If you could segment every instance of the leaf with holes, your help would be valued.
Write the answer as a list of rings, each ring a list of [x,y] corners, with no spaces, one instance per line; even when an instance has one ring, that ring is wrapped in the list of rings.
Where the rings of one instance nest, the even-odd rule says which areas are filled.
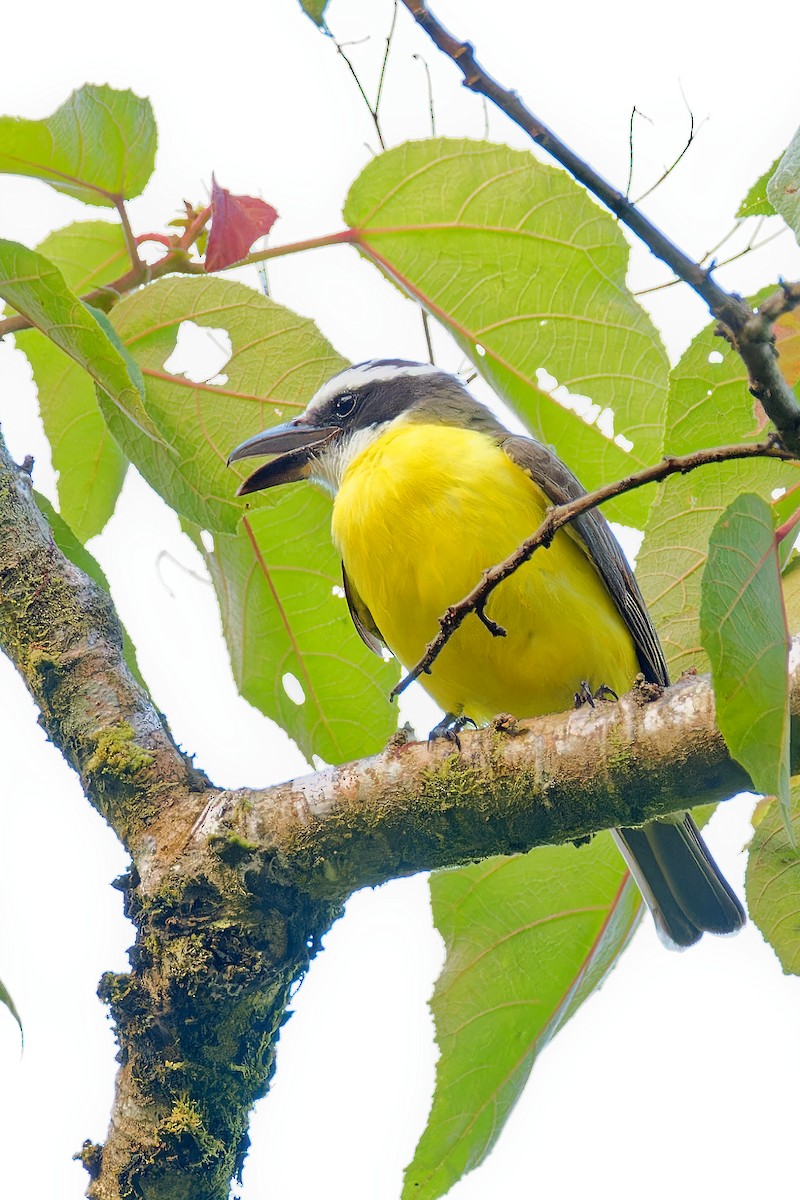
[[[741,203],[735,214],[737,218],[742,218],[754,216],[776,216],[776,211],[767,196],[767,187],[778,167],[782,156],[779,156],[766,171],[751,187]]]
[[[644,543],[638,557],[637,577],[660,636],[673,676],[686,668],[709,669],[699,631],[700,583],[711,531],[732,498],[743,491],[752,492],[769,501],[775,488],[796,486],[799,465],[755,460],[730,462],[703,467],[685,476],[672,476],[659,486],[646,526]],[[696,337],[673,371],[667,408],[665,450],[676,455],[719,444],[761,440],[765,434],[765,416],[756,406],[748,390],[746,372],[737,354],[713,333],[717,323],[712,323]],[[779,338],[793,346],[799,323],[794,313],[788,322],[781,318]],[[798,381],[796,368],[787,375],[792,386]],[[792,353],[787,358],[787,366],[797,358]]]
[[[791,819],[795,844],[790,839],[780,805],[774,801],[757,809],[758,818],[749,851],[745,882],[749,915],[776,953],[786,974],[800,974],[800,856],[797,846],[800,835],[800,780],[796,776],[791,782]]]
[[[703,645],[711,662],[715,696],[717,722],[732,756],[746,769],[757,791],[778,797],[789,820],[789,733],[788,636],[781,589],[780,570],[771,505],[757,496],[745,493],[735,499],[716,523],[709,542],[708,559],[703,573],[700,624]]]
[[[229,452],[247,437],[299,413],[319,386],[346,364],[311,322],[238,283],[212,278],[175,278],[162,280],[121,301],[111,312],[112,324],[142,370],[147,386],[148,408],[171,449],[155,445],[107,404],[101,405],[114,437],[146,480],[183,517],[204,529],[234,533],[246,505],[234,496],[237,485],[249,472],[249,464],[226,467]],[[182,327],[207,333],[207,340],[229,339],[231,356],[209,377],[192,378],[169,369]],[[255,507],[274,504],[274,495],[266,493],[249,501]]]
[[[44,496],[34,491],[33,496],[39,509],[49,524],[54,542],[65,556],[104,590],[110,595],[110,586],[104,572],[97,561],[78,539],[74,532]],[[129,670],[135,679],[149,694],[149,690],[139,668],[134,645],[123,625],[122,636],[123,654]]]
[[[24,330],[15,335],[16,345],[29,359],[37,388],[40,413],[52,452],[53,465],[58,474],[58,496],[61,515],[82,543],[101,531],[112,514],[127,470],[127,461],[112,438],[98,406],[94,384],[86,372],[58,346],[38,330]],[[78,294],[103,285],[123,274],[127,263],[127,250],[120,226],[102,221],[75,223],[51,234],[36,248],[60,269],[68,287]]]
[[[269,232],[278,216],[277,210],[261,199],[244,195],[235,195],[217,184],[216,180],[212,175],[212,193],[211,197],[212,223],[207,245],[205,265],[209,272],[218,271],[239,261],[245,257],[256,240]]]
[[[778,163],[774,174],[766,186],[767,198],[776,212],[782,216],[794,233],[796,238],[800,241],[800,129],[798,129],[788,147]]]
[[[601,833],[586,846],[541,847],[524,856],[491,859],[471,867],[437,873],[430,879],[434,920],[445,941],[447,956],[431,1002],[441,1054],[430,1118],[405,1177],[403,1200],[434,1200],[485,1159],[495,1143],[526,1082],[540,1052],[602,982],[629,941],[642,910],[641,897],[608,833]]]
[[[495,390],[545,443],[552,444],[590,489],[652,462],[662,453],[664,408],[668,383],[668,362],[654,325],[625,285],[629,247],[616,221],[561,170],[540,163],[530,154],[498,145],[464,140],[434,139],[393,148],[369,163],[350,191],[344,213],[361,251],[393,281],[445,325]],[[642,522],[651,497],[641,488],[609,503],[607,513],[631,523]],[[569,407],[567,394],[588,399],[584,406],[594,414],[591,425]],[[629,439],[630,454],[623,450],[614,435]]]
[[[272,507],[247,515],[235,535],[216,534],[211,553],[194,533],[195,540],[208,565],[220,605],[224,632],[237,685],[244,698],[279,724],[294,739],[309,762],[315,754],[328,763],[337,763],[379,751],[396,727],[396,711],[386,700],[398,674],[396,664],[385,662],[369,652],[355,632],[344,597],[339,559],[330,540],[330,499],[306,484],[280,490]]]
[[[127,91],[119,91],[107,86],[86,85],[71,94],[67,101],[49,117],[40,120],[0,117],[0,172],[39,178],[61,191],[90,204],[113,207],[116,201],[135,197],[142,192],[153,171],[157,141],[157,131],[150,101]]]
[[[67,286],[61,272],[43,256],[18,243],[0,239],[0,295],[80,366],[89,375],[108,398],[109,404],[146,438],[161,440],[144,406],[144,398],[131,375],[128,364],[95,316]]]

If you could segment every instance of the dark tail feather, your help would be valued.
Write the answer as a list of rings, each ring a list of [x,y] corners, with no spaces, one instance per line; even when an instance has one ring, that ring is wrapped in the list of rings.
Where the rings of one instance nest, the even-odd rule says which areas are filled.
[[[653,915],[660,938],[669,948],[680,949],[693,945],[705,932],[728,934],[736,932],[745,922],[745,914],[741,905],[711,856],[690,814],[686,813],[680,821],[655,820],[642,827],[613,830],[614,837]]]

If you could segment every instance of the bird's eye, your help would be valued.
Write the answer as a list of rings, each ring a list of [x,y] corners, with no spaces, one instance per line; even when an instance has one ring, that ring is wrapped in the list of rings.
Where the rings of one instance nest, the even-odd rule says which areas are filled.
[[[356,402],[356,396],[352,393],[345,392],[335,398],[332,405],[333,409],[337,416],[344,417],[350,414],[354,409]]]

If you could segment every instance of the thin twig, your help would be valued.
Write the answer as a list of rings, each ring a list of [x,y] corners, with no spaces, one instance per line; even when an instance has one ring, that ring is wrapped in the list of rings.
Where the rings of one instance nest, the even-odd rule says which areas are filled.
[[[631,111],[629,126],[629,166],[625,194],[627,200],[630,196],[630,191],[632,184],[634,164],[634,120],[637,115],[648,121],[651,120],[634,105]]]
[[[537,118],[515,92],[506,89],[484,71],[476,59],[472,45],[454,38],[430,11],[423,0],[403,0],[404,5],[441,51],[451,59],[462,73],[465,87],[489,99],[594,195],[662,261],[706,302],[713,316],[725,326],[747,365],[751,391],[762,400],[767,414],[777,427],[786,446],[793,451],[800,452],[800,406],[794,393],[778,369],[770,331],[762,323],[758,325],[759,344],[747,338],[748,353],[746,358],[739,344],[739,336],[752,317],[752,311],[742,297],[728,292],[716,283],[711,270],[694,261],[652,223],[628,198],[601,176]]]
[[[724,259],[715,262],[713,270],[717,270],[744,257],[749,253],[757,251],[776,239],[790,232],[788,226],[783,226],[759,242],[750,241],[746,247],[734,254]],[[664,283],[647,288],[638,290],[633,293],[637,297],[668,289],[684,281],[674,276],[672,279]]]
[[[433,365],[435,365],[434,353],[432,343],[429,320],[427,312],[424,308],[420,308],[421,313],[423,328],[426,344],[428,356],[428,361]]]
[[[614,497],[650,483],[659,482],[674,474],[685,474],[701,466],[738,459],[771,458],[792,462],[796,457],[781,446],[774,434],[762,443],[730,445],[697,451],[681,456],[667,456],[661,461],[618,481],[610,483],[567,503],[551,508],[537,530],[503,561],[485,571],[482,578],[465,597],[449,607],[439,619],[439,632],[427,646],[423,655],[392,690],[390,698],[398,696],[424,673],[429,673],[432,665],[445,645],[470,613],[483,611],[489,597],[498,585],[532,557],[537,548],[549,546],[558,529]]]
[[[436,136],[435,114],[431,76],[429,67],[426,59],[422,55],[415,53],[412,57],[416,60],[421,62],[425,70],[427,81],[430,122],[431,124],[431,138]]]
[[[386,147],[380,122],[379,112],[385,79],[387,65],[395,30],[398,12],[398,0],[394,0],[392,20],[386,40],[384,53],[379,77],[375,103],[371,103],[364,87],[354,66],[344,50],[344,46],[359,43],[340,43],[331,35],[338,54],[342,57],[352,76],[373,122],[381,149],[385,151]]]
[[[669,167],[664,168],[662,173],[650,187],[633,201],[634,204],[640,204],[646,197],[651,196],[655,191],[657,187],[661,187],[665,179],[674,172],[673,171],[692,144],[694,137],[697,131],[694,127],[694,114],[690,108],[688,111],[688,136],[686,140],[686,144]]]
[[[120,218],[124,238],[133,271],[143,265],[138,250],[138,242],[133,233],[124,199],[119,196],[114,198],[114,203]]]
[[[398,0],[394,0],[392,19],[388,35],[387,35],[384,54],[381,67],[375,103],[374,112],[376,119],[379,111],[382,95],[387,65],[398,16]]]

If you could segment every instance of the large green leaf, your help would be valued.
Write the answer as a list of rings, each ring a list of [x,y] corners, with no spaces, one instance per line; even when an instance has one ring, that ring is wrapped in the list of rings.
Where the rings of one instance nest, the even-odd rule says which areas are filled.
[[[15,334],[16,344],[30,360],[38,392],[40,413],[52,452],[53,465],[57,472],[60,514],[82,542],[100,532],[113,512],[128,463],[111,436],[98,407],[94,384],[86,372],[51,340],[37,330],[27,330]],[[78,293],[101,286],[122,275],[128,259],[121,226],[102,221],[76,223],[49,235],[36,249],[59,268],[68,287]]]
[[[749,915],[776,952],[786,974],[800,974],[800,854],[796,846],[800,841],[800,780],[796,776],[791,782],[791,822],[794,833],[794,846],[787,829],[780,805],[775,801],[759,806],[756,812],[757,821],[750,849],[746,874],[746,892]]]
[[[148,410],[168,444],[169,449],[146,438],[125,417],[101,401],[104,414],[118,443],[148,482],[180,515],[204,529],[234,533],[246,505],[234,495],[239,480],[249,473],[250,463],[227,469],[227,455],[241,441],[268,426],[290,418],[302,410],[317,388],[346,364],[312,323],[240,284],[215,278],[175,278],[162,280],[121,301],[110,314],[115,329],[140,366],[146,381]],[[165,370],[184,322],[227,332],[231,342],[231,357],[222,369],[226,381],[195,381]],[[275,503],[273,494],[247,502],[256,506]]]
[[[397,666],[370,653],[355,632],[343,594],[340,564],[330,539],[331,500],[309,485],[299,484],[280,490],[273,506],[247,515],[235,535],[215,534],[213,552],[202,546],[220,604],[224,632],[236,681],[242,695],[289,733],[309,761],[316,754],[328,763],[341,762],[379,750],[396,727],[396,711],[386,700],[397,677]]]
[[[78,539],[74,532],[44,496],[34,491],[33,495],[37,505],[50,526],[54,542],[65,556],[104,590],[110,594],[110,588],[107,578],[98,562]],[[144,689],[149,692],[147,685],[139,669],[134,645],[124,626],[122,626],[123,654],[131,674]]]
[[[717,722],[732,756],[744,767],[759,792],[778,797],[789,820],[789,685],[787,672],[789,641],[781,591],[781,571],[770,504],[747,492],[733,500],[712,530],[703,578],[700,606],[700,632],[714,679]]]
[[[647,524],[643,546],[638,557],[637,576],[662,641],[673,675],[689,667],[709,669],[699,632],[700,584],[711,531],[733,497],[746,490],[769,500],[775,488],[794,486],[798,481],[797,465],[755,460],[724,463],[700,468],[685,476],[672,476],[659,487]],[[753,441],[763,437],[765,420],[748,392],[746,372],[738,355],[713,333],[717,325],[711,324],[695,338],[672,373],[665,437],[665,451],[676,454],[727,443]],[[790,383],[797,378],[790,372]]]
[[[784,154],[778,163],[774,174],[766,186],[767,197],[773,208],[781,215],[800,241],[800,129],[798,129]]]
[[[736,217],[741,218],[753,216],[775,216],[775,210],[767,197],[767,186],[775,173],[781,160],[780,155],[752,186],[737,209]]]
[[[111,407],[120,413],[146,437],[156,439],[158,435],[144,407],[143,397],[132,376],[128,363],[109,337],[98,320],[67,286],[60,271],[43,256],[18,243],[0,239],[0,295],[81,367],[97,384],[108,398]]]
[[[666,356],[653,323],[625,286],[629,248],[616,222],[561,170],[540,163],[530,154],[503,146],[464,140],[435,139],[401,146],[373,159],[352,187],[343,213],[362,251],[405,291],[425,305],[450,331],[491,385],[546,443],[551,443],[590,489],[653,461],[661,454],[668,369]],[[651,498],[641,489],[617,500],[607,511],[632,523],[642,522]],[[564,391],[589,398],[605,417],[591,424],[557,401]],[[557,381],[556,399],[540,389],[546,374]],[[613,437],[623,435],[634,444],[627,454]],[[607,437],[605,422],[613,411],[613,435]]]
[[[789,820],[789,694],[787,669],[789,644],[781,587],[780,567],[771,505],[757,496],[746,493],[733,500],[712,531],[703,575],[700,619],[702,642],[711,662],[718,724],[733,757],[747,770],[757,791],[778,797]]]
[[[119,91],[107,86],[86,85],[71,94],[67,101],[49,117],[40,120],[0,117],[0,172],[29,176],[44,180],[60,191],[93,205],[114,206],[116,200],[140,195],[153,171],[157,141],[156,125],[149,100],[140,98],[129,91]]]
[[[603,980],[630,939],[642,909],[641,897],[608,833],[602,833],[586,847],[543,847],[521,856],[491,859],[471,867],[435,873],[430,883],[435,922],[445,941],[447,958],[431,1002],[440,1054],[432,1112],[404,1181],[403,1200],[434,1200],[445,1193],[463,1174],[479,1165],[493,1147],[542,1049]]]

